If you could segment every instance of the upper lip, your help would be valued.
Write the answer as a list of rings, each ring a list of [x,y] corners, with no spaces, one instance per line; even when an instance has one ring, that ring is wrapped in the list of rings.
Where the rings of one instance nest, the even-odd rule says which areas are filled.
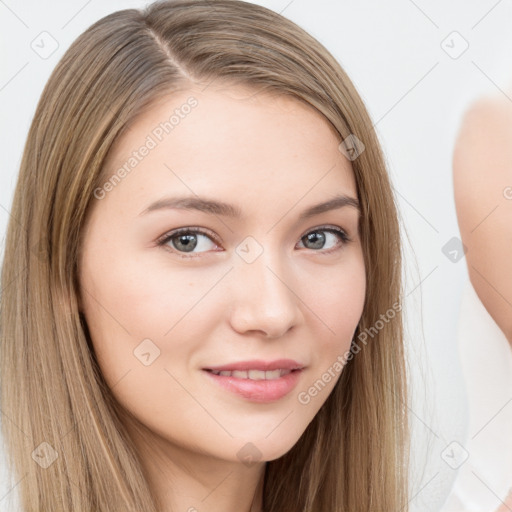
[[[260,360],[242,361],[230,363],[219,366],[211,366],[203,368],[204,370],[227,371],[237,371],[235,370],[244,371],[253,370],[270,371],[280,369],[284,369],[295,370],[305,368],[302,364],[290,359],[277,359],[279,360],[268,361]]]

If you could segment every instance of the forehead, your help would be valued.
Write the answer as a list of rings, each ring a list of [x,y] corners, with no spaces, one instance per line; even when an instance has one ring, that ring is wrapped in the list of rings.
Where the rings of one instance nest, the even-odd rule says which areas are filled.
[[[183,193],[214,196],[232,203],[235,197],[242,210],[245,202],[257,198],[261,205],[297,201],[304,197],[312,202],[329,194],[343,193],[357,197],[355,182],[350,162],[338,149],[340,138],[330,123],[314,108],[294,98],[282,95],[261,94],[254,90],[238,87],[212,87],[202,90],[192,88],[162,99],[139,117],[129,128],[113,149],[106,164],[106,178],[123,175],[108,196],[140,207],[144,201],[168,194]]]

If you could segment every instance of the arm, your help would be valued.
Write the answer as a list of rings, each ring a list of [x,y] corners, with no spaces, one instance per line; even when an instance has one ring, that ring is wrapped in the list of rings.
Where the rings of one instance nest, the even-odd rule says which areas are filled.
[[[466,113],[456,142],[453,159],[455,204],[462,241],[467,248],[466,259],[470,280],[478,296],[491,316],[512,345],[512,102],[503,97],[479,99]]]
[[[510,512],[512,509],[512,489],[511,489],[504,503],[500,506],[496,512]]]

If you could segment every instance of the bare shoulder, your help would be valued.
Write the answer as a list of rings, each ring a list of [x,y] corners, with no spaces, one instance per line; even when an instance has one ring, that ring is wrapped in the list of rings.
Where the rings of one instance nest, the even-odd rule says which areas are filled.
[[[503,95],[482,98],[473,103],[465,113],[461,123],[453,154],[453,174],[455,199],[458,215],[465,215],[458,220],[465,223],[479,220],[495,206],[503,201],[506,188],[512,184],[512,101]]]
[[[479,180],[479,177],[490,179],[494,183],[510,177],[510,169],[503,165],[509,163],[512,156],[512,99],[507,99],[504,95],[483,97],[471,104],[464,114],[456,142],[453,157],[454,178],[459,186],[471,185],[466,178],[470,177],[475,180]]]
[[[509,339],[512,339],[512,248],[512,101],[501,93],[500,96],[485,97],[473,103],[463,116],[453,154],[453,177],[456,211],[462,241],[467,248],[466,259],[470,279],[478,295],[488,311]]]

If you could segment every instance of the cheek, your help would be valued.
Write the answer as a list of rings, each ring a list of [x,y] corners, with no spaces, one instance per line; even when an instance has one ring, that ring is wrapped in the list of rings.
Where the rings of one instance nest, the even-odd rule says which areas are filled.
[[[187,381],[191,357],[207,338],[210,327],[209,320],[214,317],[220,317],[219,305],[208,299],[207,292],[219,278],[211,275],[205,282],[198,279],[192,281],[186,272],[158,272],[136,262],[125,262],[121,266],[91,268],[87,285],[91,293],[85,295],[84,304],[92,342],[103,377],[119,404],[156,430],[163,425],[172,423],[175,409],[183,410],[188,418],[184,423],[196,421],[200,412],[180,384]],[[153,421],[148,418],[161,418]]]
[[[348,264],[335,271],[331,270],[322,280],[323,286],[314,288],[308,295],[309,304],[318,317],[315,322],[316,328],[314,336],[315,342],[314,358],[315,362],[313,373],[307,380],[307,385],[315,388],[302,389],[312,402],[309,406],[315,408],[315,413],[329,395],[341,375],[349,353],[356,328],[363,312],[366,290],[366,277],[362,253],[360,257],[356,257]],[[315,385],[320,379],[322,385]],[[310,403],[301,401],[300,396],[299,403]]]
[[[310,324],[316,326],[312,334],[314,339],[313,362],[310,373],[305,378],[303,386],[298,390],[297,399],[304,411],[311,419],[326,401],[339,379],[347,361],[355,331],[363,311],[366,291],[366,277],[362,257],[353,261],[351,265],[346,265],[341,272],[331,270],[324,280],[318,280],[324,285],[310,288],[307,298],[308,303],[313,311]]]
[[[335,271],[330,269],[320,276],[315,287],[310,287],[307,291],[307,304],[316,315],[319,327],[323,327],[323,340],[330,345],[342,346],[350,343],[353,335],[363,311],[366,292],[366,276],[362,256],[355,258],[348,265],[341,267]]]
[[[97,265],[90,274],[95,277],[91,279],[94,299],[109,317],[109,321],[115,322],[131,334],[132,338],[136,339],[141,336],[155,335],[162,336],[197,304],[214,282],[216,276],[211,276],[201,279],[196,276],[191,280],[191,273],[184,270],[170,270],[133,259],[129,260],[125,259],[121,264],[111,265],[105,270],[105,266]]]
[[[140,363],[136,358],[140,346],[152,348],[152,344],[144,340],[150,340],[157,347],[152,350],[158,354],[158,364],[168,368],[176,366],[178,361],[187,361],[189,357],[206,339],[214,321],[222,316],[223,306],[208,294],[226,271],[221,269],[206,272],[182,268],[170,270],[154,265],[143,264],[135,259],[114,265],[98,264],[88,269],[85,287],[90,293],[85,293],[84,305],[95,352],[106,377],[110,382],[114,382],[124,373]]]

